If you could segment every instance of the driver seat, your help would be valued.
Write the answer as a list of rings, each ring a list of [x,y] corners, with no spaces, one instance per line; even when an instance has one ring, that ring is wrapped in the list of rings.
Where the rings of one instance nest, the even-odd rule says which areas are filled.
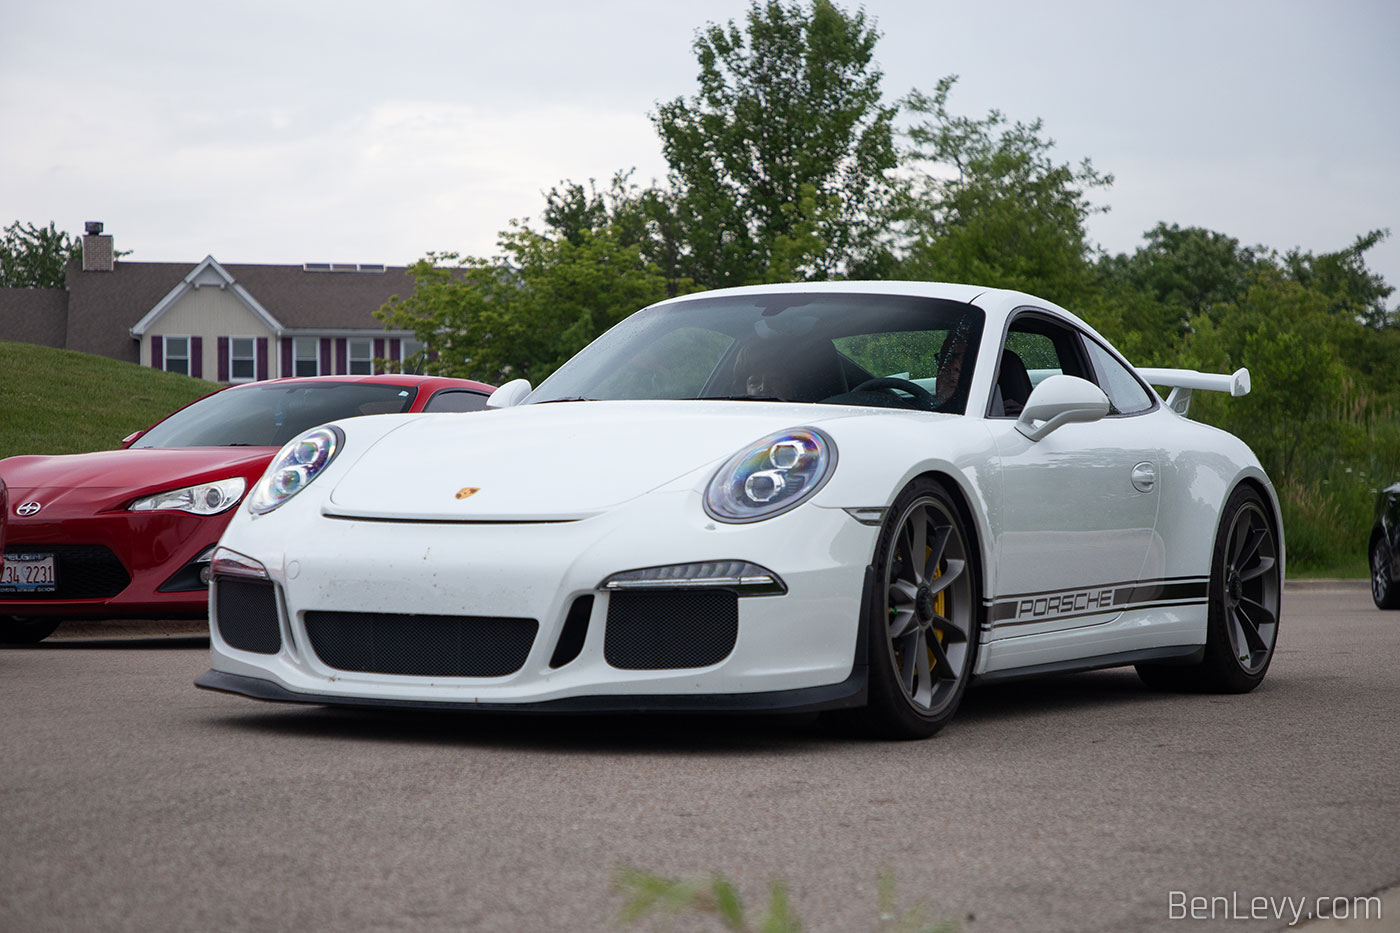
[[[992,400],[991,413],[992,417],[1019,416],[1033,389],[1027,369],[1019,356],[1009,349],[1003,349],[998,377]]]

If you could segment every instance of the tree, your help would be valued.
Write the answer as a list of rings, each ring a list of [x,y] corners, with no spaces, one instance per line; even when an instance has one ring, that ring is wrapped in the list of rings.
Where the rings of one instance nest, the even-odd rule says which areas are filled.
[[[694,45],[700,66],[698,94],[661,105],[654,119],[670,169],[679,242],[678,270],[706,288],[764,281],[781,241],[785,275],[814,278],[834,277],[879,249],[879,222],[892,189],[886,175],[897,163],[891,125],[897,109],[882,102],[879,71],[872,60],[878,34],[862,12],[847,14],[827,0],[815,0],[811,8],[771,1],[751,6],[743,30],[733,22],[700,30]]]
[[[931,96],[915,90],[903,102],[908,112],[923,119],[908,130],[905,166],[917,173],[901,211],[909,241],[901,273],[910,278],[970,282],[1034,292],[1069,306],[1091,290],[1085,222],[1099,208],[1090,203],[1090,190],[1111,186],[1112,176],[1098,173],[1087,158],[1076,167],[1053,159],[1054,141],[1044,137],[1041,121],[1011,123],[996,109],[980,120],[953,114],[948,108],[948,99],[957,76],[942,78]]]
[[[1284,266],[1293,279],[1306,287],[1320,291],[1329,296],[1329,312],[1355,319],[1377,330],[1396,324],[1397,311],[1386,308],[1385,301],[1395,290],[1380,276],[1370,271],[1365,264],[1364,253],[1389,237],[1389,230],[1372,230],[1358,237],[1349,248],[1317,256],[1294,249],[1285,256]]]
[[[667,296],[669,284],[684,287],[686,282],[669,283],[656,265],[643,258],[641,233],[647,225],[640,194],[620,176],[606,192],[569,183],[547,195],[546,230],[540,233],[519,222],[500,235],[500,254],[492,260],[437,252],[410,267],[416,288],[409,296],[395,297],[375,314],[389,326],[412,330],[425,345],[425,370],[498,383],[521,376],[539,382],[592,339],[634,311]]]
[[[6,227],[0,239],[0,287],[19,288],[64,288],[64,269],[70,258],[81,256],[81,242],[58,229],[52,221],[47,228],[17,221]]]

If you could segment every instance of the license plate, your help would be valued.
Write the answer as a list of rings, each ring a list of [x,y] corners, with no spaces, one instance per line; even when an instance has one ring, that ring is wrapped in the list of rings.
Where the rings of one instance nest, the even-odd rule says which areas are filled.
[[[35,593],[54,592],[56,585],[56,572],[54,555],[42,553],[25,553],[7,552],[4,557],[3,570],[0,570],[0,592],[13,593]]]

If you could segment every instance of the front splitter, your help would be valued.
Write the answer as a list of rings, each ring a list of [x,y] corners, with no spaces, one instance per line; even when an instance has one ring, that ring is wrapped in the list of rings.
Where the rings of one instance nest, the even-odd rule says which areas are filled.
[[[789,690],[738,694],[610,695],[582,696],[527,703],[501,703],[382,699],[296,692],[264,679],[208,670],[193,682],[202,689],[230,693],[265,701],[366,708],[413,709],[427,711],[462,711],[559,714],[564,713],[649,713],[808,712],[862,706],[867,703],[867,671],[863,665],[856,665],[847,679],[837,684]]]

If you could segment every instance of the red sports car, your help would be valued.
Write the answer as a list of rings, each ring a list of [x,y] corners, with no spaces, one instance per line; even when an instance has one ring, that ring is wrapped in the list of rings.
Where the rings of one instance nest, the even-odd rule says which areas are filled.
[[[365,414],[480,410],[493,388],[479,382],[441,377],[381,375],[291,378],[238,385],[210,394],[122,441],[122,449],[65,456],[21,456],[0,460],[0,491],[8,484],[8,507],[0,493],[0,643],[33,643],[49,636],[65,618],[199,618],[207,613],[208,560],[236,505],[259,478],[279,448],[308,429],[329,421]]]

